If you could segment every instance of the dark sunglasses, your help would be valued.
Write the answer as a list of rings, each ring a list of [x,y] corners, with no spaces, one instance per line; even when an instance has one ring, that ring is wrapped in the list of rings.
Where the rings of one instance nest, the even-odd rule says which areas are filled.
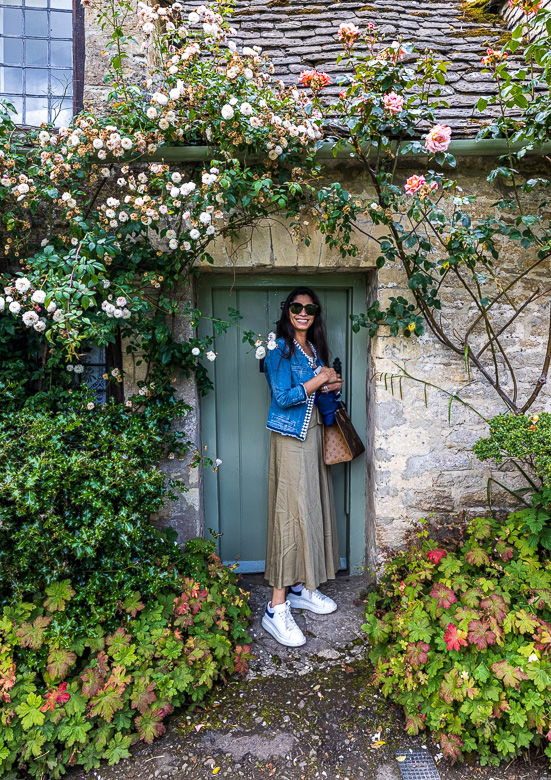
[[[319,306],[315,304],[306,304],[306,305],[296,302],[292,302],[294,303],[290,303],[289,308],[290,312],[295,315],[300,314],[304,310],[308,316],[313,316],[319,311]]]

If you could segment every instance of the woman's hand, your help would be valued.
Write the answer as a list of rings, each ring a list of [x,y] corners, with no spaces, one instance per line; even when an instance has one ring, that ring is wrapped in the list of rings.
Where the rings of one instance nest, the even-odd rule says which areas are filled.
[[[328,383],[322,386],[321,391],[323,393],[335,392],[337,393],[342,391],[343,380],[339,376],[337,381]]]
[[[339,376],[333,368],[323,366],[316,376],[304,383],[304,387],[308,396],[317,390],[325,386],[329,387],[331,385],[338,385],[339,390],[342,385],[342,381]]]

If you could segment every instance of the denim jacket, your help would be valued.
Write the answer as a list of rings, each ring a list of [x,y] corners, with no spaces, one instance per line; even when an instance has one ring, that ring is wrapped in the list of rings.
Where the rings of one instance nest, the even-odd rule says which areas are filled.
[[[267,352],[264,365],[264,370],[271,392],[271,402],[269,410],[267,425],[268,429],[282,434],[292,436],[304,441],[306,437],[309,419],[306,419],[312,411],[312,404],[308,403],[308,396],[303,384],[315,376],[305,355],[298,349],[289,358],[284,339],[280,338],[276,341],[278,348]],[[322,365],[321,361],[318,356],[317,364]]]

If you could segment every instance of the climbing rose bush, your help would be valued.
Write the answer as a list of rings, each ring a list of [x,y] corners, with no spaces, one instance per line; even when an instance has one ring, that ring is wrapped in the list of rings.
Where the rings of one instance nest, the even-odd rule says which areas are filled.
[[[478,517],[443,548],[430,539],[428,525],[422,524],[410,538],[406,548],[386,561],[380,588],[369,596],[365,628],[371,644],[370,657],[375,666],[373,680],[382,692],[404,708],[406,732],[415,735],[428,728],[447,759],[456,761],[475,751],[483,764],[497,765],[501,760],[512,758],[531,746],[541,746],[551,759],[551,570],[547,561],[541,559],[513,514],[506,523]]]

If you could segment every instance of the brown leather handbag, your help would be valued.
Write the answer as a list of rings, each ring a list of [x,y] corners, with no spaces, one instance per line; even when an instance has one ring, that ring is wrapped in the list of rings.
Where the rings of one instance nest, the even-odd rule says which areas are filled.
[[[332,465],[353,460],[365,451],[365,447],[355,429],[346,410],[345,406],[341,403],[335,414],[335,422],[331,425],[324,425],[323,437],[324,451],[324,461],[326,465]]]

